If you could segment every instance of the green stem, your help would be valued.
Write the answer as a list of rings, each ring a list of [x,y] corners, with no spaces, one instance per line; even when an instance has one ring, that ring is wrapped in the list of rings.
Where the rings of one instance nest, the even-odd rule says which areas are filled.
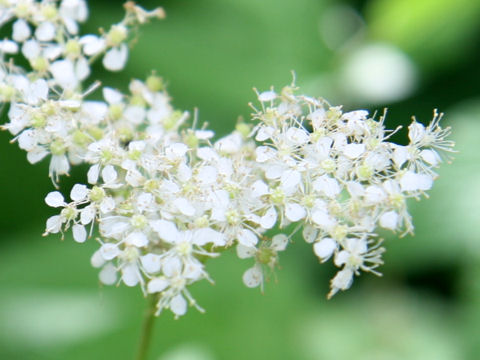
[[[153,331],[153,326],[155,318],[156,305],[157,299],[155,295],[148,295],[148,306],[145,313],[142,329],[140,341],[138,350],[137,355],[135,359],[138,360],[146,360]]]

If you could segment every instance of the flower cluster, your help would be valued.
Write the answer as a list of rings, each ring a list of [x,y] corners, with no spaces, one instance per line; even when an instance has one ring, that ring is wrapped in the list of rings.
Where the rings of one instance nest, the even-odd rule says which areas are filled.
[[[72,187],[68,202],[59,191],[50,192],[45,199],[47,205],[59,209],[59,213],[48,219],[45,234],[72,231],[74,240],[82,244],[98,230],[99,247],[90,260],[93,266],[101,269],[99,275],[101,283],[139,286],[144,293],[156,296],[158,313],[169,308],[177,317],[185,314],[189,304],[201,310],[188,289],[190,284],[205,279],[212,282],[205,263],[233,246],[241,259],[252,259],[253,265],[244,272],[243,281],[247,287],[262,287],[267,273],[278,265],[278,253],[286,249],[293,234],[300,229],[321,263],[332,258],[339,271],[332,280],[330,296],[349,287],[360,270],[376,273],[383,250],[377,235],[379,228],[408,233],[413,229],[406,205],[407,198],[417,198],[431,188],[443,152],[451,150],[453,143],[446,138],[450,131],[439,126],[440,114],[427,127],[415,121],[409,127],[410,145],[403,146],[387,141],[393,132],[385,129],[383,117],[376,121],[364,110],[345,112],[321,99],[298,95],[295,85],[286,86],[277,94],[273,89],[257,94],[259,103],[248,123],[240,122],[231,134],[215,141],[213,131],[188,125],[189,113],[173,109],[161,78],[153,74],[144,81],[131,80],[127,94],[101,85],[95,80],[90,80],[91,64],[100,57],[106,70],[117,71],[124,67],[128,54],[127,42],[133,28],[151,18],[165,16],[162,10],[147,11],[129,2],[124,20],[100,35],[79,35],[78,24],[87,18],[87,8],[84,0],[43,1],[8,0],[0,2],[0,24],[12,24],[12,37],[1,42],[0,101],[9,103],[9,122],[3,127],[11,132],[31,163],[36,163],[50,154],[50,176],[54,184],[76,164],[88,163],[87,182]],[[104,100],[89,100],[88,96],[100,88]],[[27,67],[15,66],[15,60],[22,56],[29,62]],[[272,233],[272,229],[291,229],[286,233]]]

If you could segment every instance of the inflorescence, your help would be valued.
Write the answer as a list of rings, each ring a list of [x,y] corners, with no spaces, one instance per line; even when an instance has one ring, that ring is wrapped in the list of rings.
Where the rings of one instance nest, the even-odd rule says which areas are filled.
[[[376,120],[365,110],[343,112],[341,106],[331,106],[323,99],[300,95],[294,83],[276,92],[272,89],[257,93],[258,104],[253,106],[252,121],[239,123],[230,135],[214,141],[214,131],[189,125],[189,113],[173,109],[161,78],[153,74],[144,81],[131,80],[127,94],[102,85],[92,77],[92,63],[99,59],[108,71],[121,71],[127,62],[130,41],[137,26],[151,19],[165,17],[162,9],[147,11],[129,1],[125,6],[125,19],[97,35],[79,35],[79,24],[87,19],[88,9],[85,0],[42,1],[26,0],[0,0],[0,26],[12,25],[11,37],[0,41],[0,101],[8,104],[8,122],[2,127],[10,132],[31,163],[50,157],[49,175],[55,185],[75,164],[89,164],[87,183],[73,185],[68,200],[58,191],[49,192],[45,203],[61,211],[47,220],[45,234],[72,231],[74,240],[80,244],[96,233],[99,248],[91,257],[91,264],[100,269],[100,282],[109,285],[123,283],[128,286],[140,286],[144,294],[157,294],[157,314],[168,308],[177,316],[185,315],[189,304],[203,311],[188,290],[189,285],[203,279],[213,282],[206,269],[206,261],[234,246],[240,259],[250,259],[253,264],[242,276],[247,287],[262,287],[267,273],[278,265],[278,252],[286,250],[294,232],[300,231],[322,263],[332,258],[339,271],[331,281],[330,296],[351,286],[354,276],[363,271],[376,273],[384,251],[378,234],[379,227],[403,234],[414,230],[407,208],[407,198],[418,198],[431,188],[436,175],[435,169],[452,149],[454,143],[446,139],[451,130],[440,128],[439,121],[442,115],[435,112],[433,121],[427,127],[415,121],[408,127],[409,145],[403,146],[388,141],[394,131],[385,130],[383,116]],[[89,95],[101,91],[104,100],[89,100]],[[285,233],[269,229],[283,229]]]

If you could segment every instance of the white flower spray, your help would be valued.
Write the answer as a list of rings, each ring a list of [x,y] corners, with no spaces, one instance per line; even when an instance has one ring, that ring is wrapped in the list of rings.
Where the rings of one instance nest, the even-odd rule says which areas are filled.
[[[49,174],[54,184],[76,164],[88,163],[87,184],[75,184],[67,199],[57,190],[45,197],[46,204],[61,211],[48,219],[45,234],[72,231],[74,240],[82,244],[98,230],[99,249],[92,255],[91,264],[100,270],[100,282],[109,285],[123,283],[128,286],[139,286],[145,295],[154,294],[157,315],[167,308],[177,317],[184,315],[189,305],[203,311],[189,291],[189,285],[204,279],[213,282],[206,269],[206,260],[220,256],[227,249],[235,246],[239,259],[253,259],[253,265],[244,272],[243,281],[247,287],[263,287],[265,273],[278,265],[278,253],[287,249],[293,233],[266,236],[267,230],[288,228],[301,233],[321,263],[332,258],[339,271],[331,281],[329,297],[350,287],[355,276],[364,271],[376,274],[384,251],[377,233],[380,227],[402,234],[414,231],[407,207],[407,198],[420,198],[431,186],[436,177],[435,169],[452,149],[454,143],[446,139],[450,131],[438,125],[442,115],[435,112],[433,120],[427,127],[414,120],[408,131],[410,143],[404,147],[388,141],[394,131],[384,129],[384,116],[374,120],[366,110],[345,112],[322,99],[299,95],[294,83],[276,91],[257,92],[258,105],[253,105],[252,122],[240,122],[231,134],[214,142],[214,132],[204,128],[196,129],[188,124],[189,113],[173,109],[161,78],[153,74],[144,81],[131,80],[127,94],[101,85],[92,75],[92,63],[98,59],[108,71],[122,71],[128,57],[128,42],[136,27],[151,19],[165,17],[162,9],[147,11],[129,1],[124,19],[99,35],[80,35],[78,23],[86,20],[89,11],[84,0],[43,1],[25,0],[2,0],[0,4],[0,25],[12,27],[11,37],[0,41],[0,101],[8,104],[8,122],[2,128],[9,130],[31,164],[50,156]],[[104,101],[88,100],[89,94],[102,90]],[[23,67],[14,64],[23,58],[29,65]]]

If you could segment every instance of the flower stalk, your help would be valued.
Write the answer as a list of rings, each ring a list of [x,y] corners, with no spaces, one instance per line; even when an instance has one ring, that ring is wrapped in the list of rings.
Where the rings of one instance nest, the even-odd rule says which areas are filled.
[[[149,295],[147,298],[147,307],[145,311],[143,322],[141,330],[140,339],[138,349],[135,360],[146,360],[148,356],[148,352],[150,347],[151,341],[153,334],[156,308],[156,304],[158,300],[156,295]]]

